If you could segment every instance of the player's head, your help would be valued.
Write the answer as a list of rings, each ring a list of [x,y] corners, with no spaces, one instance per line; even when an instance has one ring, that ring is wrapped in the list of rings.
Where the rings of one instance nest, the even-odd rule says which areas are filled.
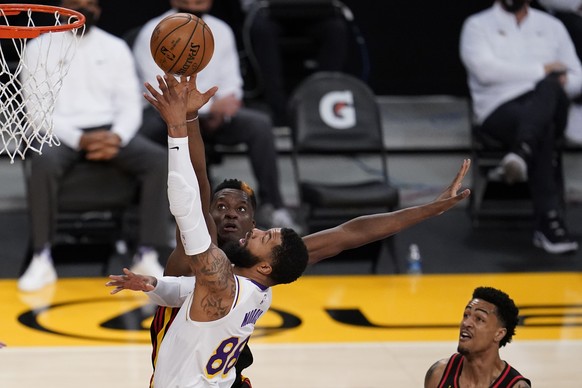
[[[474,290],[472,299],[465,309],[461,326],[458,351],[463,354],[480,351],[491,346],[496,346],[497,349],[505,345],[511,341],[518,323],[518,319],[519,311],[514,302],[506,293],[497,289],[490,287],[479,287]]]
[[[266,231],[255,229],[248,233],[246,237],[239,242],[229,242],[222,248],[227,256],[234,265],[240,268],[251,269],[250,273],[259,276],[267,286],[290,283],[301,276],[307,266],[308,256],[307,249],[301,237],[293,229],[283,228],[274,228]]]
[[[203,14],[209,12],[213,4],[213,0],[170,0],[171,7],[176,9],[180,12],[185,12],[194,14],[199,17]]]
[[[474,290],[473,297],[475,299],[480,299],[488,302],[492,304],[496,307],[495,311],[501,326],[506,329],[506,333],[500,342],[499,346],[501,347],[511,342],[513,336],[517,325],[519,321],[519,310],[512,299],[507,294],[500,290],[490,287],[479,287]]]
[[[78,11],[84,15],[86,19],[85,24],[85,32],[88,32],[92,26],[96,24],[101,14],[101,9],[99,5],[99,0],[61,0],[60,4],[62,7]]]
[[[238,242],[242,238],[255,227],[255,222],[254,217],[257,204],[255,194],[251,187],[245,182],[235,179],[227,179],[215,187],[210,207],[210,212],[217,227],[218,245],[221,246],[230,241]]]

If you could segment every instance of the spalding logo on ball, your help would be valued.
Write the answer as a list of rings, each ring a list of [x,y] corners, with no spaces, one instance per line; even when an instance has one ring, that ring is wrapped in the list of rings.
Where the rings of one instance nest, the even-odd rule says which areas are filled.
[[[151,37],[150,46],[152,56],[157,65],[165,72],[179,76],[190,76],[200,71],[206,67],[212,57],[214,49],[214,39],[211,30],[203,20],[194,15],[187,13],[176,13],[165,18],[157,25]]]

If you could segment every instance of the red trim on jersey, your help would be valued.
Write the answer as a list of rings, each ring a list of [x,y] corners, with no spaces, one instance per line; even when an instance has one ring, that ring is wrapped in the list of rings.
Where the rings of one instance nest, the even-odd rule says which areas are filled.
[[[457,366],[454,372],[453,378],[454,386],[456,388],[458,387],[457,382],[458,382],[459,374],[464,359],[459,353],[455,353],[449,360],[447,364],[446,369],[444,373],[438,386],[438,388],[444,388],[444,385],[448,379],[452,369],[455,365],[458,358],[461,357],[460,361]]]

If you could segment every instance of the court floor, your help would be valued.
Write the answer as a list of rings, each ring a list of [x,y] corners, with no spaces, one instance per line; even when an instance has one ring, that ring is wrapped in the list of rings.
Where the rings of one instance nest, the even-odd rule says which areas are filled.
[[[256,361],[247,371],[255,387],[282,388],[290,387],[331,388],[421,387],[426,370],[436,360],[447,357],[455,351],[459,324],[464,307],[476,286],[485,285],[501,288],[512,296],[520,308],[521,322],[513,342],[501,350],[502,357],[531,379],[534,387],[580,387],[582,350],[582,273],[519,273],[519,274],[342,276],[305,276],[294,284],[275,287],[272,310],[259,320],[251,345]],[[55,286],[34,294],[18,294],[14,280],[0,280],[0,294],[3,310],[0,326],[0,340],[9,345],[0,351],[0,386],[4,388],[39,387],[47,388],[88,387],[146,387],[151,372],[148,328],[153,309],[143,294],[126,292],[110,297],[105,278],[72,278],[59,280]]]

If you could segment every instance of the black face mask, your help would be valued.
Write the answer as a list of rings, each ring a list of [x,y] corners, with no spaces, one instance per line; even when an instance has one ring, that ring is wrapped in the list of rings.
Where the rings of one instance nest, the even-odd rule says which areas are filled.
[[[514,13],[518,11],[523,8],[526,3],[529,3],[529,0],[501,0],[501,3],[504,9],[509,12]]]
[[[90,10],[86,8],[79,8],[75,10],[84,15],[86,20],[85,23],[85,32],[88,32],[91,28],[91,27],[95,25],[98,19],[96,14]]]
[[[189,13],[194,15],[198,17],[198,18],[202,18],[203,16],[206,12],[202,12],[198,11],[195,12],[184,9],[182,9],[178,8],[177,11],[181,13]]]

